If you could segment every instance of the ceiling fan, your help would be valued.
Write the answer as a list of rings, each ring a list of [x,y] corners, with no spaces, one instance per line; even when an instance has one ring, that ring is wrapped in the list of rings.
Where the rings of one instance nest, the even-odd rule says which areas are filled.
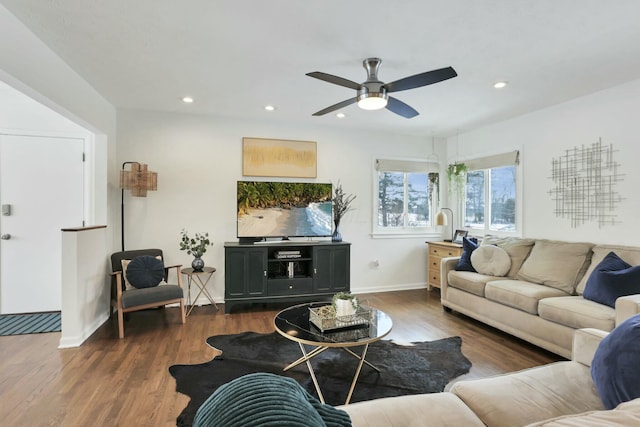
[[[363,61],[363,66],[367,72],[367,80],[360,84],[344,78],[321,72],[310,72],[305,75],[334,84],[357,90],[357,96],[335,104],[313,114],[313,116],[321,116],[357,102],[359,107],[366,110],[373,110],[385,108],[405,118],[411,118],[419,115],[417,111],[402,101],[388,95],[389,93],[402,91],[416,88],[440,82],[457,76],[456,72],[451,66],[418,74],[389,83],[385,83],[379,80],[377,74],[382,60],[378,58],[368,58]]]

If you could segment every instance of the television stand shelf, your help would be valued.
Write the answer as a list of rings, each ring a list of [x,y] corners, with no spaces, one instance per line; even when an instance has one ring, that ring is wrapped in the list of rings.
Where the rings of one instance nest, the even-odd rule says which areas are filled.
[[[258,245],[233,242],[225,242],[225,313],[230,313],[233,305],[253,303],[293,302],[329,300],[335,292],[350,291],[350,242],[310,241],[308,242],[289,242],[285,245],[279,242],[272,244],[262,243]]]

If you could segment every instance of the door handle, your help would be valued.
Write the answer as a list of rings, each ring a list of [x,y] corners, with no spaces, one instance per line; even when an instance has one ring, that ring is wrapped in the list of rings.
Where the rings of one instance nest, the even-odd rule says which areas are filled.
[[[7,233],[5,234],[0,235],[0,239],[5,240],[9,240],[11,239],[11,235]]]

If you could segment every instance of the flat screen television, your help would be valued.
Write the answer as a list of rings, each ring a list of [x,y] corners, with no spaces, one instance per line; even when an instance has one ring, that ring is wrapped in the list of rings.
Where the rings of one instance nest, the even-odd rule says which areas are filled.
[[[309,237],[327,237],[332,235],[332,183],[305,183],[283,182],[249,181],[237,181],[237,237],[242,241],[256,241],[268,238]]]

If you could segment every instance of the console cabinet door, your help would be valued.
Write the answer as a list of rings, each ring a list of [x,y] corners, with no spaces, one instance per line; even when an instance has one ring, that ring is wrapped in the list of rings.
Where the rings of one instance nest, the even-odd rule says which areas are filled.
[[[263,296],[266,292],[267,248],[226,248],[225,259],[225,296],[233,298],[251,296]]]
[[[332,245],[330,246],[319,246],[314,248],[313,258],[314,262],[314,292],[332,292],[345,291],[349,290],[350,273],[350,258],[349,245]]]

